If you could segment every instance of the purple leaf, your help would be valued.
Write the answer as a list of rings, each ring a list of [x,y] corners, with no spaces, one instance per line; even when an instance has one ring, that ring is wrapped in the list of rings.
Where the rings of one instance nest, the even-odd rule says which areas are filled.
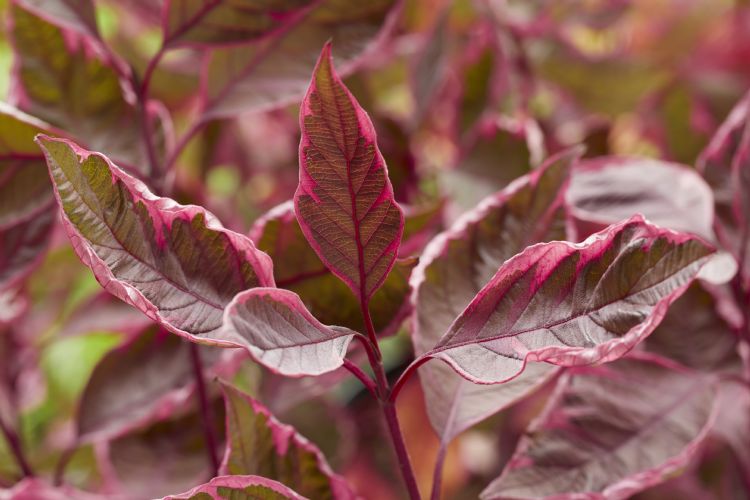
[[[43,18],[48,22],[69,29],[74,30],[84,35],[94,38],[99,38],[99,33],[97,28],[95,7],[92,0],[14,0],[17,4]]]
[[[248,238],[223,228],[212,215],[200,207],[179,205],[171,199],[154,196],[142,183],[127,175],[102,155],[88,152],[67,140],[39,136],[37,140],[45,154],[58,201],[63,213],[64,226],[79,258],[92,269],[96,278],[107,291],[137,308],[172,332],[198,342],[234,347],[238,345],[221,338],[224,309],[238,293],[252,287],[273,285],[272,264],[268,256],[257,250]]]
[[[78,413],[78,439],[85,441],[102,439],[122,434],[126,430],[141,426],[159,416],[170,413],[187,402],[193,395],[194,384],[193,369],[189,345],[176,336],[152,326],[124,345],[108,353],[96,366],[82,395]],[[220,352],[207,347],[201,349],[204,366],[210,366],[218,359]]]
[[[133,92],[128,82],[120,78],[128,73],[125,63],[104,52],[99,41],[74,31],[60,28],[14,4],[11,9],[12,24],[11,33],[15,56],[14,70],[12,76],[10,101],[20,109],[42,119],[76,137],[90,149],[102,152],[141,174],[149,174],[146,147],[143,143],[142,112],[148,115],[158,151],[162,154],[168,132],[163,107],[154,102],[148,103],[143,111],[133,103]]]
[[[300,181],[294,198],[296,214],[305,237],[327,267],[348,285],[362,304],[366,304],[384,281],[394,264],[403,231],[404,222],[403,213],[394,198],[385,163],[377,147],[375,132],[370,119],[345,86],[333,68],[330,43],[326,43],[314,71],[313,78],[300,110],[300,124],[302,135],[299,149],[300,169]]]
[[[581,153],[577,148],[552,158],[533,173],[520,179],[507,188],[489,197],[429,243],[411,279],[415,312],[413,318],[413,338],[417,355],[423,354],[436,344],[474,297],[492,277],[503,262],[533,243],[565,238],[564,194],[571,165]],[[548,379],[556,370],[547,364],[532,364],[515,380],[500,386],[487,386],[471,384],[442,363],[428,363],[419,369],[429,417],[444,444],[475,423],[509,405]]]
[[[727,380],[720,385],[718,398],[719,412],[712,433],[725,441],[732,449],[737,458],[745,478],[750,477],[750,448],[748,444],[750,440],[750,385],[745,381],[741,382],[737,381]]]
[[[343,2],[339,0],[319,0],[285,19],[273,33],[256,43],[213,50],[203,73],[203,120],[232,116],[244,111],[268,109],[294,100],[303,95],[309,79],[309,70],[318,55],[318,48],[332,38],[337,45],[343,74],[348,74],[352,71],[360,58],[388,32],[394,20],[396,0],[374,0],[363,3]]]
[[[516,377],[528,361],[543,361],[566,366],[612,361],[622,356],[651,333],[664,316],[669,305],[680,296],[715,251],[696,237],[656,227],[636,216],[590,237],[580,244],[559,241],[531,246],[506,262],[453,323],[439,343],[421,358],[441,358],[468,379],[478,383],[501,383]]]
[[[297,294],[279,288],[255,288],[239,294],[228,306],[225,313],[226,330],[222,338],[244,346],[256,360],[275,371],[288,376],[317,375],[334,370],[342,365],[348,346],[356,332],[342,327],[329,327],[317,321],[306,308]]]
[[[716,414],[716,378],[692,372],[658,358],[625,358],[618,362],[565,375],[540,418],[533,423],[504,472],[482,492],[481,499],[578,498],[614,500],[628,498],[632,494],[664,481],[673,473],[686,465],[696,453],[707,434]]]
[[[255,223],[249,234],[259,249],[268,253],[274,262],[274,274],[277,285],[297,293],[313,315],[324,324],[344,326],[356,331],[365,331],[359,303],[344,283],[331,273],[305,239],[295,216],[292,201],[275,207]],[[413,266],[412,262],[398,260],[380,289],[375,292],[370,303],[375,329],[382,334],[387,334],[395,331],[409,312],[408,296],[409,292],[408,278]],[[405,228],[409,227],[409,218],[407,217]]]
[[[255,499],[282,500],[286,499],[297,500],[305,499],[281,483],[263,477],[248,475],[232,475],[213,478],[210,482],[192,489],[182,494],[166,496],[161,500],[199,500],[210,499],[214,500],[237,499]]]
[[[164,29],[164,46],[170,48],[182,46],[212,47],[216,45],[255,41],[265,36],[270,35],[291,22],[299,22],[296,18],[304,15],[315,2],[311,0],[297,0],[293,1],[277,0],[260,4],[255,0],[168,0],[165,8]]]
[[[47,248],[54,222],[54,204],[52,190],[45,172],[44,158],[34,141],[35,134],[49,130],[49,126],[5,104],[0,102],[0,293],[15,287],[31,272]]]
[[[333,498],[340,500],[356,497],[343,478],[334,473],[319,450],[290,426],[280,423],[259,403],[231,386],[223,384],[227,418],[227,447],[220,473],[239,475],[251,474],[265,477],[281,482],[308,498]]]

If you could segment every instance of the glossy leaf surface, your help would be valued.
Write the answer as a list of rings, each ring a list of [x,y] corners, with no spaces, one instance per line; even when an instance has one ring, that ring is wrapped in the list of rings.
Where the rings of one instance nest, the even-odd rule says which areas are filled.
[[[237,293],[252,287],[273,285],[272,264],[268,256],[257,250],[248,238],[223,228],[211,214],[197,206],[182,206],[170,199],[158,197],[149,192],[145,185],[129,176],[103,156],[85,151],[69,141],[42,136],[37,140],[45,153],[68,235],[79,258],[91,268],[100,284],[109,292],[137,308],[169,330],[194,341],[232,346],[238,346],[220,338],[224,310]]]
[[[298,294],[313,315],[324,324],[344,326],[356,331],[364,331],[365,327],[361,316],[360,305],[347,286],[329,270],[310,246],[300,228],[294,213],[293,204],[289,202],[278,206],[256,222],[249,234],[259,249],[269,254],[274,262],[274,274],[277,286],[288,289]],[[382,285],[374,294],[370,302],[370,306],[376,331],[385,334],[393,332],[409,312],[408,297],[409,293],[408,278],[413,266],[413,262],[397,260],[395,266]]]
[[[278,29],[304,13],[305,8],[315,3],[311,0],[274,0],[259,2],[255,0],[170,0],[167,5],[164,27],[164,47],[189,46],[205,46],[210,47],[217,44],[222,44],[253,41]]]
[[[235,475],[257,475],[278,481],[292,488],[305,497],[324,499],[328,498],[343,499],[355,497],[341,477],[333,473],[320,451],[291,427],[278,422],[260,403],[228,385],[224,385],[228,432],[227,449],[220,472]]]
[[[614,360],[622,356],[653,331],[665,314],[668,307],[684,290],[715,251],[698,238],[653,226],[637,216],[593,235],[582,243],[554,242],[532,246],[504,263],[497,272],[454,322],[438,344],[423,356],[442,359],[468,379],[480,383],[498,383],[512,379],[520,373],[527,361],[545,361],[561,365],[580,365]]]
[[[639,491],[668,479],[670,474],[686,465],[696,453],[715,417],[716,381],[713,377],[694,373],[658,359],[640,358],[626,358],[610,364],[566,375],[540,418],[532,424],[527,437],[523,438],[503,474],[486,488],[481,495],[482,499],[571,498],[604,499],[624,499]]]
[[[450,228],[429,243],[411,279],[415,312],[413,318],[413,338],[417,355],[430,351],[474,297],[492,277],[503,262],[533,243],[565,239],[564,191],[567,186],[571,164],[580,152],[572,150],[550,160],[538,170],[483,201],[472,211],[467,213]],[[447,442],[469,426],[510,404],[546,380],[555,369],[547,364],[531,364],[519,378],[501,386],[474,385],[442,363],[428,363],[419,370],[430,420],[443,441]]]
[[[287,376],[317,375],[334,370],[342,365],[348,346],[356,332],[342,327],[328,327],[315,319],[295,293],[277,288],[256,288],[239,294],[228,306],[225,313],[226,330],[223,335],[225,339],[244,346],[256,360],[275,371]]]
[[[263,477],[246,475],[247,476],[232,475],[230,476],[221,476],[214,478],[209,482],[182,494],[165,496],[162,500],[251,500],[255,499],[274,500],[303,500],[304,497],[300,496],[283,484]]]
[[[204,120],[235,115],[243,111],[266,109],[295,99],[302,96],[309,81],[309,71],[317,57],[320,49],[329,39],[334,41],[343,73],[348,73],[359,57],[389,24],[388,15],[397,2],[393,0],[374,0],[360,3],[347,0],[318,0],[298,15],[291,15],[282,22],[272,35],[256,43],[214,50],[203,73],[204,105]]]
[[[325,265],[347,284],[362,303],[366,303],[383,283],[394,264],[403,230],[403,213],[394,198],[385,163],[377,147],[375,132],[371,121],[334,71],[330,43],[325,46],[315,69],[313,78],[300,110],[300,126],[303,134],[299,149],[300,161],[300,182],[294,197],[295,210],[302,232]]]

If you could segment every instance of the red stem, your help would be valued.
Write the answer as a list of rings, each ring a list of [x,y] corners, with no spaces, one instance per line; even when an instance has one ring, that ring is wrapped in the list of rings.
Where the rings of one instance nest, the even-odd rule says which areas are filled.
[[[424,356],[422,356],[413,361],[404,371],[394,385],[390,393],[390,400],[394,402],[398,396],[403,386],[408,379],[415,371],[418,368],[423,364],[430,360],[431,358]]]
[[[442,475],[447,451],[447,447],[445,443],[441,443],[436,459],[433,475],[433,481],[431,495],[431,500],[439,500],[441,491],[442,481]]]
[[[6,425],[4,421],[0,417],[0,430],[5,438],[12,453],[22,473],[23,477],[32,477],[35,475],[25,457],[18,435],[8,427]]]
[[[345,358],[343,366],[357,378],[358,378],[365,388],[371,393],[373,397],[378,398],[378,390],[376,385],[374,381],[366,374],[354,363]]]
[[[205,443],[208,457],[212,468],[212,478],[217,476],[220,464],[217,453],[217,441],[214,428],[214,424],[213,413],[208,398],[203,372],[203,367],[197,344],[190,342],[190,351],[196,385],[196,390],[199,402]]]

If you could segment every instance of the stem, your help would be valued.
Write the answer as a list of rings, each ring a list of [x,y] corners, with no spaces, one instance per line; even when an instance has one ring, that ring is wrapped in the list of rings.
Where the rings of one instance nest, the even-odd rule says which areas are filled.
[[[368,305],[365,301],[361,301],[361,306],[363,317],[368,334],[368,339],[360,338],[367,352],[369,361],[375,376],[380,403],[397,457],[401,473],[411,500],[420,500],[421,498],[407,448],[400,427],[394,402],[390,395],[390,389],[383,365]]]
[[[220,466],[217,454],[217,441],[214,428],[214,421],[210,405],[208,399],[203,373],[203,368],[197,344],[191,342],[190,347],[191,357],[196,385],[197,394],[199,401],[205,443],[209,460],[212,467],[212,477],[216,477]]]
[[[0,430],[4,436],[21,472],[24,477],[33,477],[34,474],[26,459],[19,439],[16,433],[6,426],[1,417],[0,419]]]
[[[206,121],[201,120],[194,123],[180,139],[164,163],[164,167],[163,170],[165,174],[168,173],[181,154],[192,139],[196,135],[209,123]]]
[[[432,359],[426,356],[421,356],[415,360],[406,368],[397,381],[394,385],[390,393],[390,400],[394,402],[398,396],[403,386],[408,379],[414,372],[418,368],[423,364]]]
[[[431,495],[431,500],[439,500],[441,491],[442,480],[442,476],[447,450],[446,444],[441,442],[437,457],[433,474],[433,481]]]
[[[152,57],[147,66],[144,72],[143,79],[142,77],[139,93],[139,95],[143,96],[147,96],[152,78],[154,72],[162,58],[165,53],[165,48],[162,46],[156,54]]]
[[[53,485],[58,486],[62,485],[64,479],[65,471],[72,457],[77,449],[76,445],[74,444],[65,449],[59,459],[56,465],[53,476]]]
[[[354,363],[345,358],[343,366],[349,371],[357,378],[358,378],[363,385],[374,397],[378,398],[378,390],[376,385],[374,381],[366,374]]]

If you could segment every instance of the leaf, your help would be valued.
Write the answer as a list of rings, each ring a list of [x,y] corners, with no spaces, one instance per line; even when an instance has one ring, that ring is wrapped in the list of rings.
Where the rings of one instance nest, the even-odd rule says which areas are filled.
[[[726,380],[719,387],[718,401],[719,412],[711,433],[722,439],[730,446],[737,458],[744,477],[750,476],[750,449],[747,445],[750,440],[750,386],[745,382]]]
[[[294,197],[295,211],[303,233],[314,250],[329,269],[349,286],[362,304],[366,304],[384,281],[394,264],[403,231],[404,222],[403,213],[394,198],[385,163],[377,147],[375,133],[370,119],[345,86],[333,68],[330,42],[324,47],[315,69],[313,79],[300,109],[300,124],[302,135],[299,149],[300,165],[300,182]]]
[[[581,153],[581,149],[572,149],[550,159],[537,170],[515,182],[507,188],[487,198],[429,243],[412,275],[411,282],[414,309],[412,329],[416,355],[422,355],[437,343],[453,322],[494,274],[503,262],[533,243],[565,238],[564,193],[568,182],[571,165]],[[444,364],[428,363],[418,369],[430,420],[444,445],[475,423],[511,404],[554,375],[554,368],[545,364],[531,364],[523,374],[516,379],[500,386],[475,385],[465,380]]]
[[[612,224],[639,213],[655,224],[678,231],[690,232],[708,239],[713,239],[713,200],[710,188],[693,169],[683,165],[645,158],[629,157],[601,157],[580,162],[574,170],[567,197],[581,239]]]
[[[346,285],[329,270],[310,246],[300,228],[294,213],[293,205],[291,201],[278,206],[270,211],[255,223],[249,235],[259,249],[269,254],[274,263],[274,274],[277,286],[296,292],[310,311],[318,320],[327,325],[340,325],[356,331],[365,331],[359,304]],[[370,306],[376,331],[384,335],[392,332],[398,327],[409,312],[408,296],[409,292],[408,277],[413,266],[412,262],[397,260],[393,270],[379,289],[373,295]],[[405,231],[410,222],[407,216]]]
[[[254,288],[238,295],[228,306],[225,313],[225,323],[228,327],[222,337],[245,347],[256,360],[273,370],[287,376],[317,375],[334,370],[342,365],[350,342],[357,333],[342,327],[329,327],[317,321],[306,308],[297,294],[279,288]]]
[[[668,479],[671,474],[687,464],[697,452],[715,417],[716,379],[710,376],[694,373],[657,358],[626,358],[614,363],[569,374],[564,377],[540,418],[531,426],[502,475],[488,486],[481,494],[481,499],[582,498],[614,500],[628,498],[633,494]]]
[[[167,2],[164,26],[164,47],[172,48],[182,46],[212,47],[221,44],[255,41],[264,36],[272,34],[285,25],[295,21],[300,15],[304,15],[315,2],[311,0],[273,0],[261,2],[254,0],[172,0]]]
[[[94,38],[99,38],[99,34],[97,26],[95,7],[92,0],[15,0],[15,3],[43,18],[48,22],[76,31],[84,35]]]
[[[219,473],[235,475],[258,475],[281,482],[306,497],[318,499],[334,498],[338,500],[356,497],[342,478],[333,473],[320,451],[291,427],[278,422],[261,404],[227,384],[223,384],[227,418],[227,450]]]
[[[78,436],[81,441],[97,440],[121,434],[129,429],[143,425],[158,416],[168,413],[182,405],[192,397],[194,387],[193,366],[191,362],[190,346],[178,337],[156,327],[152,326],[122,346],[108,353],[96,366],[83,393],[78,412]],[[202,347],[201,354],[205,366],[210,366],[217,360],[219,352]]]
[[[332,38],[338,46],[343,75],[351,72],[361,56],[388,31],[394,17],[391,12],[396,4],[396,0],[375,0],[353,3],[348,0],[318,0],[298,15],[289,16],[271,35],[255,43],[214,50],[203,73],[203,120],[232,116],[245,111],[257,111],[274,107],[294,100],[303,95],[309,79],[309,69],[314,63],[318,54],[318,48]]]
[[[62,210],[64,226],[78,256],[94,273],[97,280],[107,291],[140,310],[167,329],[192,341],[234,347],[238,346],[221,338],[224,309],[238,293],[252,287],[273,285],[272,264],[268,256],[257,250],[248,238],[223,228],[213,216],[200,207],[179,205],[171,199],[158,197],[149,192],[145,185],[126,174],[102,155],[88,152],[67,140],[39,136],[37,140],[45,154],[59,204]]]
[[[44,157],[34,142],[35,135],[48,129],[47,125],[5,104],[0,102],[0,293],[6,292],[20,283],[34,268],[47,248],[54,223],[53,200],[52,190],[45,171]]]
[[[143,144],[141,124],[141,112],[132,102],[132,90],[120,78],[124,63],[103,53],[99,42],[74,31],[59,28],[15,5],[12,8],[12,36],[15,53],[15,62],[10,100],[19,108],[50,123],[85,142],[89,149],[103,152],[142,174],[149,174],[146,148]],[[149,103],[146,107],[147,118],[158,125],[163,111],[157,103]],[[163,146],[165,132],[161,126],[152,126],[158,145]]]
[[[513,379],[521,372],[528,361],[543,361],[566,366],[612,361],[622,356],[653,331],[662,319],[669,305],[680,296],[715,251],[696,237],[656,227],[636,216],[593,235],[580,244],[559,241],[534,245],[506,261],[454,322],[435,347],[422,355],[422,359],[437,358],[444,361],[469,380],[479,383],[499,383]]]
[[[257,499],[272,500],[304,500],[301,496],[281,483],[262,477],[249,475],[245,476],[232,475],[213,478],[210,482],[195,488],[183,494],[166,496],[161,500],[253,500]]]

